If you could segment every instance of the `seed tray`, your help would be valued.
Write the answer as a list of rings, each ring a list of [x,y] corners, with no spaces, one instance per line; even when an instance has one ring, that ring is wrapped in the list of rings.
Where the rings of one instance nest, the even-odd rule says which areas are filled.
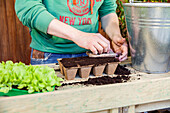
[[[82,66],[79,65],[71,67],[65,67],[61,61],[63,60],[61,59],[57,59],[58,61],[61,73],[62,74],[65,76],[65,79],[70,80],[74,80],[77,74],[82,78],[88,78],[90,74],[91,73],[96,76],[102,76],[103,73],[107,73],[105,74],[110,75],[114,74],[115,71],[119,62],[114,62],[106,63],[98,65],[94,65],[96,64],[92,65]]]

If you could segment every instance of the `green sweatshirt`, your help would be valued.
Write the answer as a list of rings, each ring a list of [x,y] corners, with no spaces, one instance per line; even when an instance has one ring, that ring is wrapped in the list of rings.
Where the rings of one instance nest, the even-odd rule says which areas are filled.
[[[93,10],[93,14],[91,14],[91,2],[92,0],[76,0],[76,5],[72,3],[75,0],[16,0],[15,5],[15,10],[17,15],[19,19],[24,25],[29,27],[32,40],[30,47],[44,52],[57,53],[65,54],[66,53],[81,53],[86,51],[86,49],[82,48],[77,45],[72,41],[54,36],[47,34],[47,29],[49,25],[50,22],[55,18],[66,24],[70,25],[75,28],[82,31],[92,33],[97,33],[98,31],[98,15],[100,15],[100,18],[110,13],[115,13],[117,5],[116,4],[116,0],[93,0]],[[81,41],[81,36],[80,39]]]

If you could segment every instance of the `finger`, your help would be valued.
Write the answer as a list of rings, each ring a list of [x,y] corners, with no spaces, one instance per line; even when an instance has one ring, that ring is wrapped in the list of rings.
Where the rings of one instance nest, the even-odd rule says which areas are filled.
[[[107,53],[113,53],[113,50],[110,48]]]
[[[104,37],[99,33],[97,34],[99,38],[109,45],[110,45],[110,41],[106,38]]]
[[[105,46],[104,48],[104,52],[108,52],[107,53],[110,51],[111,47],[110,46],[110,41],[106,38],[104,37],[99,33],[97,34],[100,39],[104,41],[107,45],[108,46],[106,50],[105,51]]]
[[[126,59],[127,59],[128,50],[126,45],[125,47],[124,45],[121,47],[123,52],[121,56],[119,58],[120,61],[122,61]]]
[[[120,61],[122,61],[126,59],[127,59],[127,52],[126,52],[122,53],[122,54],[119,58]]]
[[[121,59],[118,60],[120,61],[125,61],[127,58],[127,56],[126,56]]]
[[[102,54],[103,52],[103,47],[99,44],[101,43],[95,43],[94,46],[97,50],[99,54]]]
[[[108,52],[109,48],[110,49],[108,44],[101,40],[102,41],[97,42],[102,46],[103,50],[103,52]]]
[[[125,44],[126,39],[124,38],[119,38],[117,42],[117,43],[120,47],[124,42]]]
[[[126,39],[121,37],[117,38],[117,36],[115,41],[114,41],[116,45],[121,46],[126,40]]]
[[[122,50],[118,47],[116,48],[114,48],[115,53],[120,54],[122,53]]]
[[[122,52],[121,48],[118,46],[112,41],[112,43],[113,49],[115,53],[121,54]]]
[[[97,55],[98,53],[97,49],[93,46],[92,45],[90,49],[93,54]]]

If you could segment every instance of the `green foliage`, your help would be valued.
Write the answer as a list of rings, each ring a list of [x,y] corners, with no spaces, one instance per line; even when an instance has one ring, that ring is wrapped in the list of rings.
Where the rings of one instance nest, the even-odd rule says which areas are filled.
[[[127,39],[128,38],[127,31],[126,23],[125,18],[124,10],[123,6],[122,1],[118,0],[115,2],[117,3],[117,7],[116,12],[118,16],[119,21],[119,25],[122,37],[126,38]]]
[[[12,61],[7,61],[6,63],[4,62],[0,63],[0,92],[8,93],[12,88],[12,86],[18,86],[18,89],[21,89],[26,88],[28,91],[28,93],[39,92],[44,92],[51,91],[53,90],[53,86],[61,86],[61,81],[63,81],[63,79],[56,76],[54,69],[48,67],[42,66],[25,65],[25,64],[21,62],[17,63],[13,63]]]

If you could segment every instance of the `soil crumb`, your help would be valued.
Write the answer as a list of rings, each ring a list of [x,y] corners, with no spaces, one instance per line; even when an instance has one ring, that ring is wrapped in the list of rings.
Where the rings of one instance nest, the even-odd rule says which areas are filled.
[[[130,70],[126,68],[125,67],[118,64],[117,68],[114,74],[119,75],[127,75],[131,74]]]

